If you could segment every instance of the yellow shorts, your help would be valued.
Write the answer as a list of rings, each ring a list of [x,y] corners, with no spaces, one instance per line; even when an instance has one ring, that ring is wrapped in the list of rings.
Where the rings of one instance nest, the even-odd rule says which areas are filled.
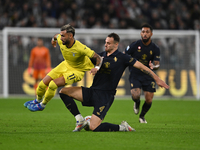
[[[59,78],[59,77],[63,76],[65,80],[66,85],[70,85],[79,81],[83,79],[81,78],[83,78],[85,73],[84,71],[80,71],[70,67],[67,67],[66,62],[64,61],[62,61],[59,65],[50,71],[47,75],[51,77],[53,79]]]

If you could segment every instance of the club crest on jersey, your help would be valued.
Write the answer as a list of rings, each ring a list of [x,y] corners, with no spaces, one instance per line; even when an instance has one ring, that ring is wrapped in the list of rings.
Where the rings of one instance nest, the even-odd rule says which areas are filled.
[[[76,53],[71,52],[73,57],[75,57],[75,55]]]
[[[150,55],[154,54],[153,53],[151,49],[150,51]]]
[[[114,56],[114,61],[117,62],[117,58],[115,57]]]
[[[109,68],[110,67],[110,63],[109,62],[105,62],[104,64],[105,68]]]
[[[144,55],[143,53],[142,58],[144,61],[147,57],[147,55],[145,54]]]
[[[138,46],[138,52],[141,52],[141,46]]]

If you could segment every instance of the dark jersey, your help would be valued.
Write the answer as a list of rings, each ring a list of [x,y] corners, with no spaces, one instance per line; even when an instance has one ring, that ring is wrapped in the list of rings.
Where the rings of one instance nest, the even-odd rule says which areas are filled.
[[[154,60],[156,61],[160,61],[160,50],[158,46],[152,42],[147,46],[145,46],[142,42],[142,40],[138,40],[138,41],[132,43],[125,49],[125,53],[130,55],[134,58],[136,59],[149,68],[149,61],[153,62]],[[130,66],[129,68],[130,74],[132,77],[133,75],[135,79],[139,78],[143,78],[151,80],[153,79],[148,75],[144,73],[140,70],[134,67]]]
[[[107,56],[107,54],[105,51],[101,53],[98,54],[103,57],[103,60],[102,65],[100,69],[96,74],[93,80],[93,83],[91,87],[92,88],[100,90],[105,90],[110,91],[115,93],[118,83],[124,71],[127,66],[132,66],[135,64],[136,60],[128,55],[122,53],[117,50],[114,53],[109,56]]]

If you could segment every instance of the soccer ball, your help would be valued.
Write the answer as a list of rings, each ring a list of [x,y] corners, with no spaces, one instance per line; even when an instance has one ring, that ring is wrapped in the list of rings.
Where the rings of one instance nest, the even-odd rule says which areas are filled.
[[[84,118],[87,122],[87,125],[83,128],[87,131],[90,131],[90,128],[89,128],[91,116],[87,116]]]

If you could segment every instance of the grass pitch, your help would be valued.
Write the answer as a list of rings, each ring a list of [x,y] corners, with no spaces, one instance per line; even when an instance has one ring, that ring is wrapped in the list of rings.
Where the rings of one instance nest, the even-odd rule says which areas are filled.
[[[62,150],[66,149],[73,150],[112,150],[131,150],[135,149],[156,150],[196,150],[200,149],[200,101],[190,100],[185,101],[179,100],[166,100],[162,101],[154,99],[152,107],[146,116],[147,124],[139,124],[138,119],[138,115],[135,115],[132,108],[133,104],[133,100],[115,100],[112,106],[106,116],[104,122],[108,122],[118,124],[120,124],[122,120],[126,120],[132,127],[136,129],[136,132],[94,132],[82,130],[81,132],[71,132],[75,127],[75,120],[74,118],[65,107],[62,101],[57,99],[52,100],[42,112],[31,112],[23,106],[23,103],[31,99],[15,99],[12,98],[8,99],[0,99],[0,150]],[[92,115],[93,108],[81,106],[81,103],[77,103],[80,110],[83,116]]]

